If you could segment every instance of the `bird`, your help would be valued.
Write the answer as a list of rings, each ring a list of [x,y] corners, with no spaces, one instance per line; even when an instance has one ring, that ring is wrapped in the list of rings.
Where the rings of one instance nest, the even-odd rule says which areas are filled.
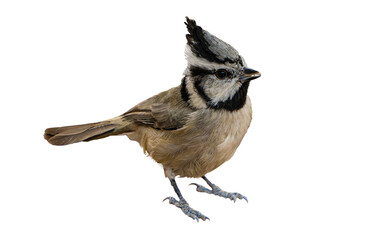
[[[178,86],[162,92],[143,101],[119,116],[99,122],[70,126],[47,128],[44,133],[44,138],[52,145],[64,145],[95,140],[115,135],[125,135],[131,140],[138,142],[144,151],[148,155],[163,167],[165,177],[168,178],[178,198],[170,197],[164,198],[171,204],[181,209],[184,214],[195,220],[209,220],[207,216],[192,208],[182,195],[176,183],[176,177],[201,178],[207,183],[210,189],[195,183],[196,191],[215,195],[235,201],[239,199],[248,200],[245,196],[236,192],[226,192],[206,178],[206,174],[214,170],[232,157],[239,146],[249,127],[252,119],[252,107],[248,92],[249,85],[251,81],[261,76],[260,72],[247,67],[245,60],[234,47],[208,32],[198,25],[195,20],[186,17],[185,24],[187,28],[185,54],[187,64],[181,82]]]

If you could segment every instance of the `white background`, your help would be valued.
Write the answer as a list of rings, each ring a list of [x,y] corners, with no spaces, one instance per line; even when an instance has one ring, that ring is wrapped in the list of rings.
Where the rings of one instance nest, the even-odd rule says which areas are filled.
[[[375,155],[374,151],[375,55],[374,9],[370,1],[170,1],[74,1],[0,1],[1,152],[0,167],[0,239],[153,239],[345,239],[375,239],[375,212]],[[184,52],[186,28],[183,23],[185,15],[195,19],[199,25],[235,47],[245,58],[249,66],[261,72],[262,77],[252,82],[249,91],[253,104],[253,121],[249,131],[232,160],[206,176],[224,190],[244,193],[250,200],[233,202],[210,195],[195,192],[191,182],[203,183],[202,179],[177,179],[181,191],[192,207],[207,215],[212,220],[198,223],[183,215],[180,210],[161,200],[175,194],[160,166],[144,155],[138,144],[123,137],[114,137],[92,142],[60,147],[49,145],[43,138],[44,128],[98,121],[119,115],[146,98],[179,84],[185,65]]]

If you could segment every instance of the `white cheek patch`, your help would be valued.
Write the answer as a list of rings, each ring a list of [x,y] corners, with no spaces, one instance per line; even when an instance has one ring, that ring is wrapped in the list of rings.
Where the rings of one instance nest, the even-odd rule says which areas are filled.
[[[235,81],[237,80],[232,80],[234,81],[222,84],[219,83],[215,85],[210,87],[210,89],[206,89],[207,93],[211,96],[212,102],[214,105],[221,101],[225,101],[233,98],[233,97],[238,91],[241,86],[241,83],[237,82]]]
[[[203,84],[204,91],[211,100],[211,104],[216,105],[217,103],[232,99],[235,94],[237,93],[241,86],[241,84],[236,77],[229,81],[221,80],[217,79],[211,84],[207,85]],[[190,46],[186,44],[185,52],[185,56],[190,66],[196,66],[203,69],[210,70],[215,70],[224,68],[228,68],[239,67],[238,63],[234,64],[226,63],[221,64],[219,63],[211,62],[201,57],[197,57],[192,51]],[[206,104],[204,100],[200,97],[196,90],[194,86],[193,81],[188,81],[187,86],[188,92],[192,95],[190,100],[193,104],[195,106],[199,108],[203,108]],[[187,68],[184,75],[189,75],[188,68]],[[245,61],[242,59],[243,63]]]

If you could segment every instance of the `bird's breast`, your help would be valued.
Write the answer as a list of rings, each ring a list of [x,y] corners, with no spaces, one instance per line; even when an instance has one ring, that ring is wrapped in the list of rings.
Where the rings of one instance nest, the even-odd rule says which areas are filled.
[[[213,170],[232,157],[247,131],[252,118],[252,112],[250,99],[248,97],[245,104],[240,110],[232,111],[209,109],[204,109],[193,113],[185,126],[180,129],[171,131],[159,130],[144,127],[137,130],[137,138],[132,139],[139,142],[144,149],[154,160],[163,165],[165,169],[170,169],[176,176],[187,177],[200,177]]]
[[[250,125],[252,118],[252,114],[251,103],[249,98],[247,98],[246,104],[239,110],[231,112],[227,112],[222,118],[223,124],[221,124],[221,129],[222,133],[219,138],[220,140],[217,145],[215,157],[211,160],[215,163],[212,164],[215,168],[219,166],[223,163],[231,158],[240,144],[248,129]]]

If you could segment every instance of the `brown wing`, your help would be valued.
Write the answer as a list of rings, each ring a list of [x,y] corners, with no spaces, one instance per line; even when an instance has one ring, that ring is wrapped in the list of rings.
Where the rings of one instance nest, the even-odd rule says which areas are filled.
[[[157,129],[173,130],[178,129],[184,126],[188,118],[190,113],[194,111],[186,102],[182,100],[179,87],[177,87],[161,93],[142,102],[125,113],[122,116],[124,120],[131,120],[138,124],[151,127]]]

